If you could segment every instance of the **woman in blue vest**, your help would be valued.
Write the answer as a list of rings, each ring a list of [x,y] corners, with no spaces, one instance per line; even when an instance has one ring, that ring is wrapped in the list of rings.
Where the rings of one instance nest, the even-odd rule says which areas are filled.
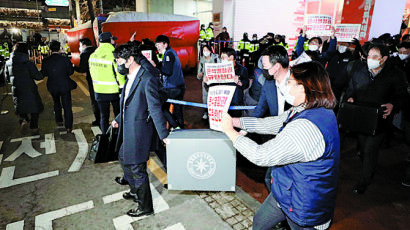
[[[330,84],[328,75],[323,66],[315,62],[307,62],[292,67],[285,96],[286,101],[294,107],[278,116],[265,118],[232,118],[227,114],[223,114],[222,129],[233,142],[234,147],[249,160],[259,166],[272,167],[271,182],[271,192],[264,202],[255,214],[253,221],[253,229],[270,229],[280,222],[286,220],[292,229],[329,229],[334,213],[339,166],[339,155],[340,151],[338,129],[335,115],[332,110],[336,103]],[[262,134],[275,134],[275,138],[261,145],[257,144],[248,138],[235,131],[233,127],[237,127],[247,131]]]

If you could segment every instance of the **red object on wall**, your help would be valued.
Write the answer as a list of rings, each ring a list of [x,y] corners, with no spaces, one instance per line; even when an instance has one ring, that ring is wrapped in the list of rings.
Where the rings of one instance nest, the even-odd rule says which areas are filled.
[[[70,48],[72,57],[71,59],[72,63],[78,66],[80,61],[79,44],[79,40],[86,37],[90,39],[92,42],[94,46],[96,44],[95,43],[92,29],[90,20],[87,22],[77,27],[69,30],[67,32],[67,41]]]
[[[102,26],[102,32],[111,32],[113,36],[118,37],[117,44],[125,43],[129,41],[132,35],[136,32],[134,39],[140,41],[145,38],[155,41],[156,37],[162,34],[168,36],[170,40],[170,45],[177,53],[183,68],[192,68],[196,67],[197,61],[197,43],[199,36],[199,28],[200,22],[197,18],[179,15],[152,13],[151,14],[135,12],[120,12],[116,13],[113,13]]]
[[[364,42],[368,40],[369,33],[371,25],[372,17],[374,8],[375,0],[350,0],[344,2],[342,17],[341,23],[361,24],[361,28],[359,36],[359,41]]]

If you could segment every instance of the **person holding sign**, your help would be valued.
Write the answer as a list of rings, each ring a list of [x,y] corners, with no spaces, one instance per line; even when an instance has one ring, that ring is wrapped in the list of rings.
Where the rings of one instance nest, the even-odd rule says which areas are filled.
[[[328,229],[333,218],[336,200],[340,153],[340,147],[338,129],[336,117],[332,110],[336,104],[336,100],[332,92],[328,75],[323,66],[316,62],[306,62],[292,67],[285,96],[285,100],[294,106],[279,116],[264,118],[232,118],[225,112],[222,122],[222,130],[232,141],[235,148],[250,161],[260,166],[267,166],[272,167],[271,180],[271,192],[264,202],[256,212],[253,221],[253,230],[271,229],[280,222],[286,220],[292,229]],[[250,132],[265,134],[276,134],[275,138],[261,145],[258,144],[236,131],[234,127],[240,128]]]
[[[208,88],[207,84],[203,81],[205,74],[205,63],[218,63],[219,61],[218,55],[214,54],[211,49],[209,45],[203,45],[203,50],[198,67],[198,71],[197,78],[198,80],[202,80],[202,97],[203,103],[207,104],[208,96]],[[202,118],[204,119],[208,119],[208,114],[209,113],[205,112]]]
[[[233,82],[227,83],[222,83],[222,85],[231,85],[236,86],[236,89],[233,97],[231,103],[231,105],[244,105],[244,90],[248,88],[249,86],[249,80],[247,68],[241,65],[237,62],[235,62],[235,50],[231,48],[227,48],[221,51],[221,62],[223,63],[227,63],[232,62],[234,66],[234,69],[235,75],[233,78]],[[242,116],[242,112],[239,110],[230,110],[229,112],[232,116],[236,116],[238,117]],[[207,83],[208,83],[208,79],[207,77],[203,80]],[[208,86],[212,86],[216,84],[211,84]]]
[[[322,45],[322,39],[319,37],[313,37],[309,39],[309,51],[311,51],[317,53],[318,58],[317,62],[318,61],[324,66],[326,66],[326,63],[331,60],[336,51],[336,47],[337,41],[335,35],[335,30],[333,27],[332,30],[330,42],[329,47],[327,51],[321,53],[320,49]],[[298,58],[304,51],[304,44],[307,38],[306,39],[307,26],[304,26],[302,33],[299,37],[298,40],[296,47],[296,54]]]

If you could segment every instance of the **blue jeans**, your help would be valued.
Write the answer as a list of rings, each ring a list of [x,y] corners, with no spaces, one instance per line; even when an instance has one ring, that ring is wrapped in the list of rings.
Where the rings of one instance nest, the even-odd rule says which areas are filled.
[[[279,207],[277,202],[271,192],[257,211],[253,219],[253,230],[270,230],[279,223],[286,220],[292,230],[314,230],[314,227],[302,227],[298,225],[288,218]]]

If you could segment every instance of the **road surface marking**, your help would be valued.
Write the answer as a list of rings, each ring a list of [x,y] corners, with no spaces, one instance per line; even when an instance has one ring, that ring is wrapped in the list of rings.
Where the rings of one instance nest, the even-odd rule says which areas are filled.
[[[6,230],[23,230],[24,228],[24,220],[22,220],[20,221],[8,224],[6,227]]]
[[[163,230],[185,230],[184,226],[180,223],[173,225],[166,228]]]
[[[114,202],[119,200],[124,199],[122,195],[124,192],[128,192],[130,190],[125,190],[114,194],[108,195],[103,197],[103,203],[106,204]]]
[[[77,84],[81,90],[81,92],[82,90],[84,94],[89,97],[90,96],[89,89],[86,87],[85,87],[84,83],[80,80],[76,81],[77,83]]]
[[[91,129],[93,133],[94,136],[98,136],[97,135],[102,133],[99,127],[97,126],[92,126]]]
[[[46,154],[51,154],[56,153],[56,149],[55,142],[54,134],[53,133],[51,134],[46,134],[45,137],[45,141],[43,142],[41,142],[40,147],[46,149]]]
[[[73,214],[94,208],[94,206],[93,201],[90,201],[86,202],[71,206],[54,211],[49,212],[42,214],[39,215],[35,217],[35,230],[51,230],[53,229],[52,225],[52,221],[59,218]]]
[[[0,166],[2,162],[3,154],[0,154]]]
[[[24,153],[32,158],[33,158],[43,155],[37,151],[33,148],[32,141],[30,140],[40,138],[40,134],[35,136],[21,138],[13,139],[9,142],[17,142],[21,141],[22,142],[18,149],[13,152],[9,157],[4,160],[7,161],[13,161],[17,159],[18,157]]]
[[[3,146],[3,141],[0,141],[0,151],[1,153],[2,144]]]
[[[150,216],[132,217],[131,217],[127,215],[123,215],[113,219],[114,226],[116,230],[133,230],[133,228],[131,224],[132,223],[139,220]],[[163,198],[158,192],[152,184],[150,184],[151,189],[152,193],[153,201],[154,212],[157,213],[164,211],[169,209],[169,207],[165,200]]]
[[[13,179],[14,176],[15,166],[10,166],[12,167],[7,167],[2,169],[2,172],[0,178],[0,188],[4,188],[9,187],[16,185],[35,181],[59,175],[59,171],[58,170],[40,174],[30,176],[16,179]]]
[[[151,157],[147,163],[148,167],[150,170],[157,178],[162,184],[166,184],[167,182],[167,175],[160,167]]]
[[[75,136],[76,140],[78,144],[79,150],[77,155],[75,159],[69,169],[68,172],[74,172],[79,171],[87,156],[88,152],[88,143],[81,129],[74,129],[73,132]]]

